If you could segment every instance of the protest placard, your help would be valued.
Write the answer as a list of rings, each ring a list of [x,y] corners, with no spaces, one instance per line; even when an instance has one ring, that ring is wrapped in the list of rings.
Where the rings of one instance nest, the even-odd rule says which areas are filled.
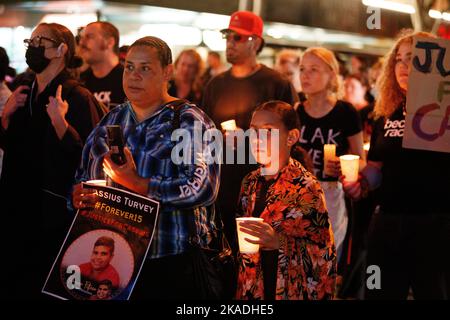
[[[424,38],[414,37],[411,67],[409,76],[406,111],[406,117],[405,130],[403,140],[403,147],[414,149],[444,152],[450,152],[450,125],[449,121],[450,111],[450,40],[442,39]]]
[[[157,221],[159,209],[159,203],[148,198],[112,187],[107,187],[104,182],[92,181],[83,184],[83,188],[95,190],[97,197],[94,209],[80,209],[77,213],[58,255],[51,269],[44,286],[43,292],[61,299],[89,300],[128,300],[139,275],[149,249]]]

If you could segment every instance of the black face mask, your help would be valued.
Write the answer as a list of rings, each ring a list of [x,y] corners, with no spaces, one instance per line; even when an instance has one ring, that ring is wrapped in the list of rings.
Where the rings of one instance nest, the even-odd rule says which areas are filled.
[[[42,72],[46,69],[49,64],[51,60],[45,57],[45,47],[43,46],[35,47],[33,46],[29,46],[26,52],[26,62],[30,68],[32,70],[36,73],[38,74]]]

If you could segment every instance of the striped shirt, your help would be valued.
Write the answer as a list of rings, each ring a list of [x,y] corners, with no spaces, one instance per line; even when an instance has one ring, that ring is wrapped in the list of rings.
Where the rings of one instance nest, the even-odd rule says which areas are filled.
[[[106,125],[118,125],[122,127],[125,143],[132,153],[139,176],[150,179],[147,196],[161,203],[160,211],[156,229],[148,257],[155,258],[182,253],[188,249],[189,231],[189,219],[194,218],[198,239],[201,245],[205,247],[209,244],[215,231],[214,216],[214,203],[217,196],[219,185],[220,165],[216,162],[209,164],[205,163],[206,152],[208,145],[202,137],[206,130],[215,128],[214,124],[205,113],[192,104],[186,104],[181,107],[179,128],[184,130],[193,138],[188,146],[189,152],[183,154],[191,160],[177,165],[171,159],[172,148],[179,142],[171,140],[174,111],[166,106],[162,106],[153,115],[142,122],[138,122],[134,111],[130,103],[126,102],[109,112],[101,121],[87,139],[83,152],[81,165],[76,174],[77,182],[85,181],[93,179],[105,179],[102,165],[104,156],[108,151]],[[200,139],[194,139],[198,132],[201,132]]]

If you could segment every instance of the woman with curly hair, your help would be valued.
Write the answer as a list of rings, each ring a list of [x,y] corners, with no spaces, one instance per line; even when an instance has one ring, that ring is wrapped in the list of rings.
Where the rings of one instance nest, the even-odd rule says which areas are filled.
[[[237,295],[236,299],[277,300],[303,300],[332,299],[334,295],[336,275],[336,255],[333,237],[322,188],[317,180],[297,159],[304,163],[305,156],[298,144],[300,123],[295,110],[291,105],[280,101],[270,101],[258,106],[252,116],[251,127],[257,132],[255,137],[251,138],[251,150],[261,167],[247,175],[243,180],[237,216],[256,217],[263,218],[263,222],[255,221],[239,222],[239,230],[260,239],[255,241],[249,239],[248,242],[260,244],[260,252],[253,254],[240,253]],[[267,129],[267,139],[265,144],[262,132]],[[277,154],[272,148],[275,142],[279,146]],[[274,169],[271,173],[269,168]]]
[[[375,108],[376,119],[371,139],[371,145],[368,155],[368,164],[355,184],[343,181],[346,192],[355,199],[366,197],[369,191],[379,187],[380,199],[380,210],[373,216],[369,230],[368,265],[377,265],[381,271],[381,288],[377,290],[367,290],[365,296],[369,299],[406,299],[411,287],[415,299],[447,299],[450,295],[450,281],[449,276],[450,268],[449,255],[445,253],[450,242],[450,218],[448,200],[450,193],[450,172],[449,168],[450,158],[448,153],[409,149],[402,146],[405,125],[406,99],[408,88],[408,80],[411,68],[413,36],[433,38],[432,34],[422,32],[414,33],[410,31],[401,35],[387,56],[379,82],[379,93]]]

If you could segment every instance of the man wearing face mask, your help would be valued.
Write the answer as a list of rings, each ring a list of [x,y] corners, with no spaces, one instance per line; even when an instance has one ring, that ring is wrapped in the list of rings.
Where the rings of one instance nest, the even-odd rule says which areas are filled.
[[[35,79],[30,83],[18,87],[6,102],[2,118],[0,136],[5,151],[3,171],[0,182],[0,192],[2,199],[0,203],[4,229],[1,233],[0,249],[9,261],[0,274],[9,275],[2,280],[3,292],[8,292],[8,298],[23,296],[23,291],[30,295],[25,298],[39,298],[41,289],[68,228],[71,217],[67,208],[68,198],[75,171],[79,163],[82,149],[85,140],[102,115],[97,112],[97,102],[90,92],[70,77],[69,69],[80,66],[81,59],[74,55],[75,45],[73,34],[63,25],[42,23],[37,26],[29,39],[24,40],[27,47],[26,60],[30,68],[35,74]]]

